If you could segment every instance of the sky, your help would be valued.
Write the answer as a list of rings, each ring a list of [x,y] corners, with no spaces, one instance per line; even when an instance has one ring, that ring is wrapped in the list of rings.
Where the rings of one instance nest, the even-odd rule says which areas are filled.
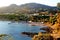
[[[47,5],[52,6],[56,6],[59,1],[60,3],[60,0],[0,0],[0,7],[7,6],[12,5],[10,4],[15,4],[19,5],[27,3],[38,3]]]

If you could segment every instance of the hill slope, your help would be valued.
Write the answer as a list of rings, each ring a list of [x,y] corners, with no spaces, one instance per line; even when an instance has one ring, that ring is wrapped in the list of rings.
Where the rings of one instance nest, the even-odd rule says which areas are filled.
[[[0,13],[12,13],[16,12],[27,13],[34,12],[44,9],[48,10],[49,9],[58,9],[55,7],[53,7],[41,4],[35,3],[29,3],[25,4],[19,5],[14,4],[10,4],[12,5],[6,7],[0,8]]]

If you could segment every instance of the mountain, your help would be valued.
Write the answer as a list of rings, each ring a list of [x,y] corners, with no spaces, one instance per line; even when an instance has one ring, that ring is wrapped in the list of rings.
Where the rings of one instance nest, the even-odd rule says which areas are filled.
[[[0,13],[13,13],[17,12],[26,13],[30,13],[31,11],[31,13],[35,12],[39,12],[38,11],[43,9],[43,10],[56,9],[58,8],[56,7],[54,7],[50,6],[37,3],[28,3],[20,5],[12,4],[9,6],[0,8]]]
[[[44,4],[32,3],[28,3],[26,4],[20,5],[20,7],[32,8],[51,8],[51,6],[43,5]]]

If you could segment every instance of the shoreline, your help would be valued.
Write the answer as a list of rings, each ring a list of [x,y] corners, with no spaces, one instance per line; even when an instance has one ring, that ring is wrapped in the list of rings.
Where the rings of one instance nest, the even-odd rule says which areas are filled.
[[[33,26],[37,26],[44,27],[51,27],[53,25],[51,23],[47,22],[48,23],[36,22],[29,22],[27,23]]]
[[[28,24],[32,25],[33,26],[39,26],[46,27],[48,26],[41,22],[29,22]]]
[[[38,22],[34,22],[24,21],[16,21],[4,20],[0,20],[1,21],[9,21],[13,23],[16,22],[20,23],[19,22],[26,23],[30,24],[28,25],[35,26],[46,27],[51,27],[51,24],[49,23]]]

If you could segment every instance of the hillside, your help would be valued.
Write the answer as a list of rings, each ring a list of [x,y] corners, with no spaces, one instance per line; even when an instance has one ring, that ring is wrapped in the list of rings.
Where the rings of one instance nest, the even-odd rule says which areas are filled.
[[[20,5],[12,4],[9,6],[0,8],[0,13],[13,13],[17,12],[24,13],[30,13],[37,12],[43,10],[56,9],[57,9],[57,7],[53,7],[46,5],[35,3],[28,3]]]

